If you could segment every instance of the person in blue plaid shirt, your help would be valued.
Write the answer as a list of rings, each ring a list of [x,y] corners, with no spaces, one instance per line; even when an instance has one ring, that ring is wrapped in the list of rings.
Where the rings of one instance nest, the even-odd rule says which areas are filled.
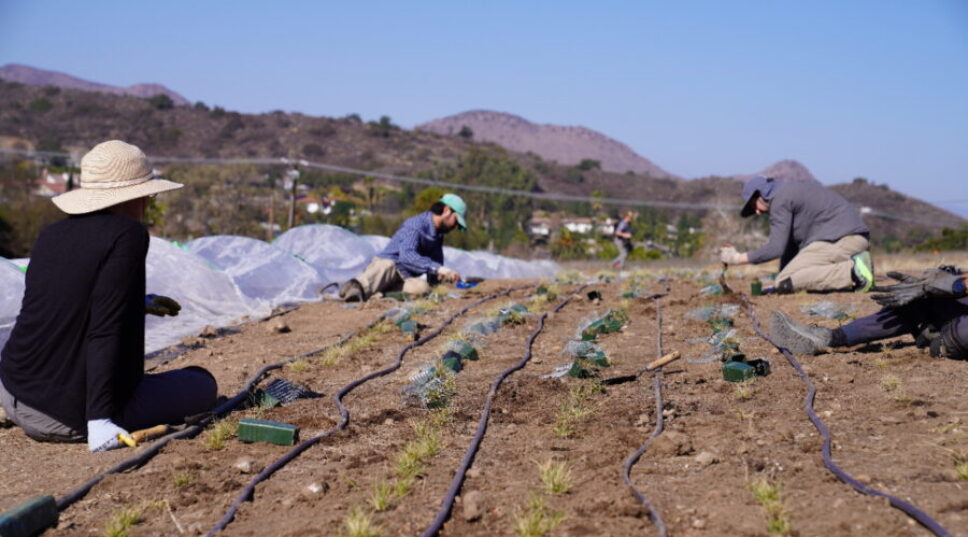
[[[369,264],[361,275],[342,284],[338,293],[345,302],[365,301],[375,294],[399,290],[409,295],[422,295],[430,291],[430,285],[442,281],[456,282],[462,278],[457,272],[444,266],[443,247],[444,236],[455,228],[466,229],[466,203],[458,196],[451,193],[445,195],[428,210],[406,220],[394,234],[388,244]]]

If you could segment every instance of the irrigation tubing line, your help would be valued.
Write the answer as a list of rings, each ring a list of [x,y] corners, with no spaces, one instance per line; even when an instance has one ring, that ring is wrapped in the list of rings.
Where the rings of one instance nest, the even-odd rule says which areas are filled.
[[[248,379],[242,390],[233,397],[217,407],[208,415],[184,429],[165,436],[152,443],[146,450],[100,473],[56,501],[58,511],[62,512],[74,503],[81,499],[107,475],[123,472],[129,469],[142,466],[160,452],[163,447],[173,440],[195,436],[217,417],[227,414],[244,402],[250,395],[252,388],[270,371],[281,368],[287,364],[298,360],[307,358],[324,351],[331,347],[344,344],[359,333],[370,329],[385,318],[385,312],[365,327],[346,336],[337,342],[287,359],[273,364],[266,365]]]
[[[442,504],[430,526],[422,533],[420,537],[432,537],[437,535],[444,524],[449,518],[453,505],[465,479],[467,472],[474,460],[486,431],[494,399],[500,386],[507,377],[526,366],[531,359],[533,342],[543,330],[545,321],[550,312],[545,312],[540,316],[536,327],[525,344],[525,353],[519,362],[502,372],[492,383],[483,407],[476,432],[464,455],[444,498]],[[588,286],[588,284],[581,286],[553,309],[550,313],[555,313],[559,311]]]
[[[795,370],[802,381],[808,387],[808,392],[804,400],[804,408],[810,420],[823,438],[822,453],[824,464],[836,477],[856,490],[867,495],[886,498],[891,506],[904,512],[938,537],[954,537],[951,533],[928,515],[912,504],[896,497],[868,486],[852,477],[836,465],[832,460],[831,451],[832,440],[829,431],[822,421],[816,414],[813,407],[816,394],[816,388],[800,364],[788,349],[779,345],[763,332],[758,318],[755,314],[752,303],[745,295],[739,295],[747,307],[748,313],[753,323],[753,327],[757,334],[780,351]]]
[[[469,310],[495,298],[506,295],[514,291],[530,287],[530,284],[507,289],[501,292],[489,295],[463,308],[446,319],[438,328],[416,341],[410,343],[401,349],[392,365],[351,381],[338,391],[333,398],[342,418],[337,425],[318,435],[303,441],[265,468],[250,481],[233,501],[224,515],[209,531],[206,535],[212,537],[231,523],[242,504],[252,498],[256,485],[269,477],[315,444],[346,428],[350,420],[350,413],[341,400],[356,388],[369,381],[389,374],[400,368],[404,357],[409,351],[430,341],[442,333],[444,329]]]
[[[623,480],[637,500],[648,510],[650,519],[655,525],[660,537],[667,537],[667,528],[658,511],[648,498],[634,486],[631,477],[631,470],[655,439],[664,432],[664,424],[662,386],[662,366],[654,371],[654,383],[656,422],[653,432],[645,441],[642,446],[626,458],[623,468]],[[664,354],[662,331],[663,320],[660,299],[668,295],[670,289],[667,282],[665,294],[656,294],[652,296],[655,305],[656,313],[657,343],[657,357],[661,358]]]

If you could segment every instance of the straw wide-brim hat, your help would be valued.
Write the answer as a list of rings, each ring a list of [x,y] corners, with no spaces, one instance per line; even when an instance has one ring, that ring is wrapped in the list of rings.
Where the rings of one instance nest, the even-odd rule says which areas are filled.
[[[131,200],[180,188],[184,185],[157,177],[148,163],[146,155],[137,147],[119,140],[111,140],[97,145],[82,158],[80,183],[79,188],[52,198],[55,205],[67,214],[83,214],[101,210]]]

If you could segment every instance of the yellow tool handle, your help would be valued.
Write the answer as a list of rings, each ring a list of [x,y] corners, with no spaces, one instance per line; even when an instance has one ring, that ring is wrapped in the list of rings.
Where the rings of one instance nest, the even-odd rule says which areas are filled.
[[[654,370],[680,358],[680,351],[673,351],[650,363],[646,367],[647,370]]]
[[[119,441],[129,447],[135,447],[140,443],[148,439],[163,435],[168,432],[168,426],[164,424],[132,432],[130,435],[118,434]]]

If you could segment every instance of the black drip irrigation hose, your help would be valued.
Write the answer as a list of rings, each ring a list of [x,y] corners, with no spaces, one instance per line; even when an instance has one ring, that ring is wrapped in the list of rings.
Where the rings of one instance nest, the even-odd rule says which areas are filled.
[[[337,425],[318,435],[303,441],[265,468],[250,481],[231,504],[223,517],[209,531],[206,535],[212,537],[231,523],[242,504],[252,498],[256,485],[269,477],[315,444],[346,428],[350,420],[350,414],[341,399],[364,383],[391,373],[400,368],[407,352],[428,342],[441,334],[446,327],[469,310],[498,297],[507,295],[514,291],[531,287],[526,285],[507,289],[485,297],[463,308],[448,318],[434,331],[407,345],[400,350],[393,364],[383,369],[371,373],[350,382],[337,392],[333,398],[342,419]]]
[[[833,462],[831,454],[832,439],[828,429],[816,414],[813,407],[816,394],[816,388],[800,364],[787,348],[779,345],[763,332],[758,318],[755,314],[751,301],[744,295],[739,296],[747,307],[749,317],[757,334],[780,351],[795,370],[803,383],[807,386],[808,392],[804,400],[804,408],[810,420],[823,438],[822,453],[824,464],[838,479],[864,494],[872,496],[886,498],[891,506],[902,511],[938,537],[954,537],[951,533],[928,515],[912,504],[891,495],[868,486],[858,481],[840,468]]]
[[[501,373],[492,383],[483,407],[476,432],[464,455],[444,498],[442,504],[430,526],[422,533],[420,537],[432,537],[437,535],[444,524],[449,518],[453,505],[465,479],[466,473],[472,464],[477,453],[486,431],[494,399],[500,386],[507,377],[524,367],[531,360],[533,343],[543,329],[545,321],[550,312],[545,312],[540,316],[536,327],[525,344],[525,353],[521,360]],[[583,285],[553,309],[550,313],[555,313],[559,311],[573,299],[575,295],[582,292],[588,285]]]
[[[385,318],[385,312],[363,328],[343,337],[340,341],[287,359],[273,364],[266,365],[249,378],[241,391],[214,409],[210,414],[206,415],[184,429],[165,436],[154,442],[140,453],[112,467],[97,475],[56,501],[58,511],[62,512],[74,503],[83,498],[88,492],[108,475],[121,472],[144,465],[160,452],[163,447],[173,440],[195,436],[216,418],[229,413],[248,399],[254,386],[270,371],[284,367],[286,364],[313,356],[332,347],[344,344],[361,332],[367,331]]]
[[[654,523],[660,537],[664,537],[668,535],[666,526],[658,511],[648,498],[635,487],[631,478],[631,470],[655,439],[663,433],[664,429],[662,386],[662,366],[654,370],[654,381],[656,424],[652,433],[645,441],[640,448],[626,458],[623,468],[623,481],[635,497],[648,511],[650,520]],[[664,354],[662,334],[662,328],[663,322],[660,299],[670,293],[667,285],[666,293],[653,295],[656,312],[657,340],[657,357],[661,358]],[[639,374],[647,370],[643,369]]]

